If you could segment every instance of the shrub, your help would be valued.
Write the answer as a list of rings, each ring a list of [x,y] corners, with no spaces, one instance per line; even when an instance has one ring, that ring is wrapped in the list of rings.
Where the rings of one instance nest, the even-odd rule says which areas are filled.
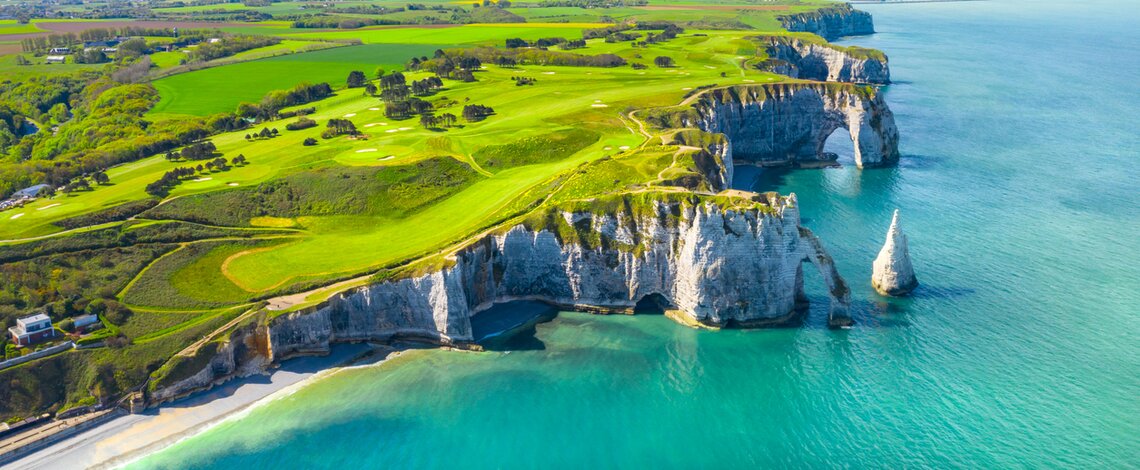
[[[314,146],[318,144],[318,143],[317,139],[313,138],[309,137],[311,138],[306,138],[303,142],[304,147],[305,146]]]
[[[286,124],[286,129],[292,131],[301,130],[309,128],[315,127],[319,124],[316,121],[308,118],[302,117],[296,121]]]

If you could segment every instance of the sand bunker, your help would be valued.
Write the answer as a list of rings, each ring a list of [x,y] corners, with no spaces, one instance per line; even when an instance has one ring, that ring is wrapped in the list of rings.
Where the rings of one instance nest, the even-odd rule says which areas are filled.
[[[382,157],[377,160],[381,161],[384,161],[392,159],[396,157],[392,155],[387,155],[389,156]]]
[[[553,75],[557,73],[552,71],[551,71],[549,72],[542,72],[542,74],[547,75]]]
[[[20,214],[16,214],[10,217],[10,220],[16,219],[21,217],[25,215],[25,213],[18,213]]]
[[[391,129],[384,132],[389,133],[393,133],[398,132],[398,129]]]
[[[368,109],[371,111],[380,111],[380,108],[374,107]]]
[[[596,108],[605,108],[609,106],[605,104],[594,103],[596,104],[592,104],[591,107]]]
[[[629,150],[630,148],[630,146],[620,146],[619,149],[622,150]]]
[[[212,177],[200,177],[202,178],[197,178],[191,181],[196,182],[202,182],[212,180]]]
[[[372,148],[365,148],[367,149],[362,149],[356,150],[356,153],[365,153],[374,152],[378,151],[378,149]]]
[[[411,130],[414,128],[410,127],[402,127],[397,130],[401,131]]]
[[[350,118],[356,116],[356,113],[349,113],[342,116],[345,118]]]
[[[44,210],[58,206],[62,205],[60,204],[62,203],[55,203],[36,209],[39,210]]]

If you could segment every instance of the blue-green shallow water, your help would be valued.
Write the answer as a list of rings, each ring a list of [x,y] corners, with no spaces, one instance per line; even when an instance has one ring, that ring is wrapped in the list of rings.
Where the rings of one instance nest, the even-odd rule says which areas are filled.
[[[805,222],[823,238],[852,287],[858,326],[846,332],[822,328],[823,299],[816,295],[811,320],[801,329],[706,332],[687,329],[659,316],[607,317],[568,313],[513,341],[514,352],[477,354],[425,351],[383,366],[344,371],[137,463],[133,467],[210,468],[453,467],[491,468],[660,466],[677,468],[742,466],[791,467],[1132,467],[1140,463],[1140,267],[1140,127],[1135,112],[1140,109],[1140,9],[1132,2],[982,2],[869,6],[880,34],[849,41],[888,52],[895,81],[887,93],[902,135],[903,162],[897,169],[858,171],[850,168],[763,174],[757,187],[798,193]],[[873,294],[867,278],[893,208],[900,207],[922,288],[911,299],[884,301]],[[809,286],[822,293],[819,280],[809,277]]]

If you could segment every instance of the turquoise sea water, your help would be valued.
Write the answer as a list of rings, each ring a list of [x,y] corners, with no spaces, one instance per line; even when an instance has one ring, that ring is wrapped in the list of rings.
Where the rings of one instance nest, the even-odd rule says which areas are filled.
[[[826,304],[820,280],[807,278],[816,308],[803,329],[697,332],[653,315],[599,317],[570,312],[500,345],[503,351],[478,354],[423,350],[392,363],[340,372],[134,464],[139,468],[320,468],[347,467],[439,468],[724,467],[946,467],[1127,468],[1140,464],[1140,126],[1135,112],[1140,108],[1140,9],[1131,1],[997,1],[860,7],[873,12],[879,34],[847,41],[887,51],[896,82],[886,93],[902,134],[903,161],[897,169],[859,171],[851,168],[767,173],[739,184],[799,194],[805,223],[820,235],[852,287],[857,327],[833,332],[821,324]],[[887,301],[872,294],[869,269],[895,207],[901,209],[921,287],[912,298]]]

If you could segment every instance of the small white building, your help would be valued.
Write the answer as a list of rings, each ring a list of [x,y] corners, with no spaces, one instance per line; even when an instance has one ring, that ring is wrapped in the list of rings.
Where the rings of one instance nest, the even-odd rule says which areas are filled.
[[[13,342],[19,346],[28,346],[55,336],[55,332],[50,319],[46,314],[41,313],[18,319],[16,326],[12,327],[8,330]]]
[[[70,48],[66,47],[56,47],[51,49],[50,48],[49,54],[59,55],[60,54],[70,54],[71,52]]]
[[[97,323],[99,323],[99,319],[97,315],[92,314],[88,314],[72,318],[76,329],[84,329]]]
[[[67,56],[63,55],[49,55],[45,57],[45,63],[50,64],[62,64],[66,63]]]

